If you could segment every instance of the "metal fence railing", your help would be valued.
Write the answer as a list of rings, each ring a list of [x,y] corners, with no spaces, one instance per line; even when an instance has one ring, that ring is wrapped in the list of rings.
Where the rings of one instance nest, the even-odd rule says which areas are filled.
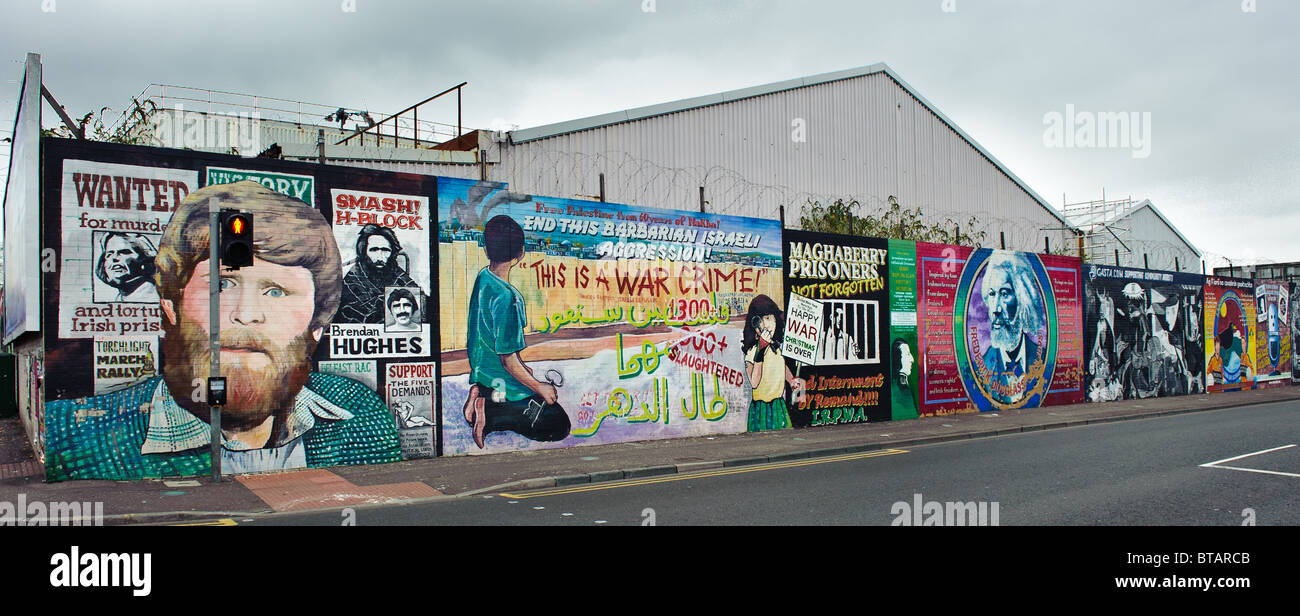
[[[151,83],[135,98],[140,101],[151,101],[161,110],[177,110],[194,111],[212,114],[245,114],[264,120],[274,120],[316,127],[338,127],[333,119],[343,107],[288,99],[193,87]],[[369,135],[372,140],[379,136],[378,145],[415,146],[431,146],[460,136],[462,128],[458,125],[421,119],[416,115],[409,117],[399,117],[379,112],[348,110],[347,116],[356,126],[349,128],[353,137]],[[125,121],[129,114],[130,108],[124,110],[111,129]],[[367,119],[375,116],[384,117],[383,121],[371,124]],[[373,131],[382,123],[386,123],[382,136]]]

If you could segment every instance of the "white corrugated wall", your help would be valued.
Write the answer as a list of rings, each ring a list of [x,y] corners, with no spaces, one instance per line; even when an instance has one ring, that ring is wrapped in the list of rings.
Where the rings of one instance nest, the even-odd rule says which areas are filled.
[[[605,173],[607,201],[670,209],[699,209],[699,188],[703,186],[709,212],[775,218],[781,205],[786,205],[786,225],[797,228],[801,205],[810,200],[858,199],[871,211],[880,211],[891,194],[905,207],[923,209],[927,220],[953,219],[963,223],[973,215],[987,235],[984,245],[997,248],[1004,233],[1007,248],[1041,252],[1048,237],[1053,250],[1076,247],[1063,222],[883,71],[862,76],[534,140],[489,151],[488,180],[507,182],[512,191],[560,197],[595,199],[599,192],[599,174]],[[478,166],[430,163],[358,162],[353,164],[370,168],[478,179]],[[794,139],[799,120],[806,140]]]
[[[663,208],[698,209],[700,186],[704,186],[710,212],[776,218],[780,204],[787,206],[786,223],[797,226],[800,206],[808,199],[856,198],[872,209],[880,209],[892,194],[906,207],[922,207],[928,219],[976,217],[989,234],[985,244],[997,247],[1000,232],[1005,232],[1007,248],[1042,251],[1045,236],[1057,250],[1065,236],[1063,223],[888,75],[878,73],[535,140],[501,149],[501,161],[490,170],[490,180],[508,181],[513,191],[578,198],[599,194],[599,173],[606,174],[606,198],[610,201]],[[802,122],[807,141],[795,140],[796,120]]]
[[[1144,267],[1144,263],[1149,263],[1150,269],[1171,270],[1180,269],[1185,272],[1201,273],[1201,260],[1172,229],[1149,208],[1142,208],[1135,211],[1121,223],[1130,227],[1126,242],[1131,252],[1127,252],[1113,241],[1106,244],[1105,237],[1099,234],[1107,248],[1098,250],[1097,262],[1108,264],[1112,262],[1115,248],[1120,250],[1120,264],[1130,267]]]

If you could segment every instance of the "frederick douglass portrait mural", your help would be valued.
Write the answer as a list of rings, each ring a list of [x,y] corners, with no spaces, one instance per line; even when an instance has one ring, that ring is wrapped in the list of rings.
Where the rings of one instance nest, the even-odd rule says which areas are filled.
[[[968,385],[973,387],[997,408],[1016,408],[1024,405],[1037,406],[1046,390],[1048,327],[1046,302],[1039,272],[1024,254],[1001,251],[978,251],[968,264],[963,281],[969,280],[964,334],[967,347]],[[977,258],[986,254],[988,258],[981,261]]]

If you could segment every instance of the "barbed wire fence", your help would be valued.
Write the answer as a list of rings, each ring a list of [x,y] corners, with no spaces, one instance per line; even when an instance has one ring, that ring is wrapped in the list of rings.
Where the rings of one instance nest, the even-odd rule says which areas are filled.
[[[786,184],[755,182],[739,172],[720,165],[671,167],[637,157],[627,152],[586,153],[546,149],[524,145],[513,147],[500,172],[502,178],[509,181],[513,190],[526,190],[538,194],[595,199],[600,191],[599,176],[605,174],[607,201],[671,209],[694,210],[699,208],[700,188],[704,189],[705,211],[716,214],[777,218],[777,206],[785,206],[785,226],[797,227],[805,204],[816,202],[827,205],[838,199],[859,202],[858,216],[880,216],[891,208],[890,195],[867,193],[839,193],[799,190]],[[985,231],[985,246],[998,248],[1005,236],[1006,248],[1041,251],[1043,237],[1049,237],[1052,251],[1078,252],[1072,244],[1073,234],[1063,230],[1060,222],[1044,211],[1041,220],[1000,215],[986,209],[940,207],[932,203],[900,203],[903,207],[921,211],[926,224],[948,224],[964,226],[972,216],[976,219],[975,231]]]
[[[813,201],[826,206],[838,199],[859,202],[858,216],[880,216],[891,208],[890,195],[866,193],[837,193],[800,190],[783,183],[763,184],[723,165],[670,167],[621,151],[586,153],[544,148],[524,144],[510,149],[510,158],[502,171],[505,180],[539,194],[595,199],[600,191],[599,176],[604,173],[608,201],[653,207],[688,210],[699,209],[699,188],[704,187],[705,211],[716,214],[777,218],[776,205],[785,206],[785,226],[797,227],[805,205]],[[1079,237],[1063,228],[1044,211],[1042,220],[1007,216],[984,209],[941,207],[930,203],[901,203],[902,207],[921,210],[926,224],[950,223],[963,226],[973,216],[976,221],[975,232],[984,231],[983,247],[999,248],[1004,240],[1006,248],[1041,252],[1043,237],[1051,238],[1051,252],[1079,255]],[[1098,264],[1115,264],[1114,250],[1118,248],[1121,262],[1130,267],[1149,265],[1151,269],[1176,269],[1186,272],[1212,274],[1215,267],[1275,264],[1283,262],[1258,253],[1249,246],[1238,255],[1228,255],[1202,250],[1199,261],[1182,243],[1150,239],[1131,242],[1132,246],[1087,250],[1094,238],[1083,237],[1085,259]],[[764,211],[764,204],[773,204],[771,212]]]

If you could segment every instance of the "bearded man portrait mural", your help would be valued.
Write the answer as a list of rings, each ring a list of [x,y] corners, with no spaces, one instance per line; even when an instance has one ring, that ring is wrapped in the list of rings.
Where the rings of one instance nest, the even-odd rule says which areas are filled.
[[[1027,408],[1081,400],[1083,389],[1076,368],[1081,363],[1080,318],[1078,260],[999,250],[977,249],[969,253],[958,280],[951,339],[955,343],[956,361],[968,400],[956,402],[959,412]],[[939,370],[922,378],[942,377]],[[931,359],[932,368],[943,360]]]
[[[343,278],[342,304],[339,313],[342,322],[353,323],[384,323],[385,289],[392,287],[419,288],[418,284],[412,279],[402,261],[407,257],[396,234],[392,229],[374,224],[366,224],[358,234],[355,259],[352,267]],[[422,289],[419,297],[414,303],[421,306],[425,305]]]
[[[159,244],[156,265],[162,320],[163,374],[111,394],[47,403],[47,474],[51,480],[89,478],[130,479],[204,474],[211,471],[209,409],[196,393],[209,374],[209,208],[211,201],[252,214],[256,222],[253,266],[221,272],[220,314],[221,372],[228,380],[227,404],[222,413],[222,469],[231,473],[398,461],[402,459],[394,421],[381,399],[364,384],[344,377],[313,372],[311,357],[339,307],[343,286],[340,256],[329,225],[318,210],[251,181],[198,189],[177,207]]]
[[[976,370],[982,381],[988,383],[991,401],[1000,404],[1015,404],[1023,398],[1028,389],[1023,383],[1031,378],[1030,368],[1042,362],[1040,350],[1044,345],[1036,341],[1044,322],[1042,294],[1027,259],[1015,253],[999,253],[990,258],[982,279],[981,296],[987,314],[989,343]]]

